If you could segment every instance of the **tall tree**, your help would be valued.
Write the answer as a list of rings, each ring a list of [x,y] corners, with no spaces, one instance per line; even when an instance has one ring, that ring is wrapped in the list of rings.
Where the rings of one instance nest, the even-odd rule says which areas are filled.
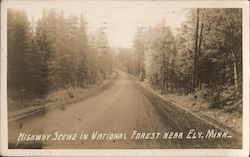
[[[136,75],[142,82],[145,78],[145,66],[144,61],[145,63],[144,46],[144,32],[145,34],[144,29],[146,28],[138,28],[135,34],[134,41],[134,48],[136,60],[135,63],[136,61]]]

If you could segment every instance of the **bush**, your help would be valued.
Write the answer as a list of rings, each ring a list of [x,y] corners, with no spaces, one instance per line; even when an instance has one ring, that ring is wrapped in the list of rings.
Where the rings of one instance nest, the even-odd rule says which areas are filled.
[[[197,97],[203,99],[208,102],[210,103],[210,107],[213,108],[227,108],[234,105],[237,102],[242,99],[242,96],[239,91],[238,93],[234,86],[230,85],[232,86],[227,85],[229,86],[221,86],[213,88],[206,88],[204,87],[200,90],[196,92]]]
[[[74,98],[74,92],[73,94],[72,90],[68,90],[70,91],[67,91],[67,96],[70,98]]]
[[[37,98],[31,102],[31,106],[40,106],[45,104],[45,101],[43,99]]]

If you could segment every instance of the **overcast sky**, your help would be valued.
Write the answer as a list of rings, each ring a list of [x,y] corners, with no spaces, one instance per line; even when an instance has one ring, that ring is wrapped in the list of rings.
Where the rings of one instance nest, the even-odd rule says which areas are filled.
[[[92,31],[97,29],[103,26],[107,27],[106,31],[109,41],[110,45],[114,47],[131,47],[132,45],[133,37],[137,27],[147,27],[156,25],[163,17],[166,21],[166,25],[168,25],[172,28],[175,29],[181,26],[181,23],[185,20],[187,12],[182,9],[185,6],[174,6],[166,2],[162,1],[139,1],[135,2],[131,1],[69,1],[20,1],[12,1],[8,2],[8,8],[19,8],[24,9],[27,13],[30,20],[32,16],[36,19],[42,16],[42,10],[45,9],[54,8],[59,10],[63,9],[66,16],[70,14],[80,15],[82,12],[87,22],[88,31]]]

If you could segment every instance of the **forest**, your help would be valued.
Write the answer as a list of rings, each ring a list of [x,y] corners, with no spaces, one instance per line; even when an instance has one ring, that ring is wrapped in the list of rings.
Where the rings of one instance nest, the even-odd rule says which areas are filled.
[[[159,90],[161,94],[170,93],[181,95],[193,94],[194,98],[200,97],[207,102],[209,102],[211,108],[223,108],[230,112],[235,111],[242,112],[242,9],[190,9],[188,12],[188,18],[178,30],[172,30],[163,20],[153,27],[139,27],[134,37],[133,49],[120,49],[119,57],[128,72],[137,77],[140,81],[149,83],[154,89]]]
[[[16,9],[8,9],[8,38],[7,42],[8,46],[8,97],[20,103],[24,100],[31,100],[37,98],[43,98],[51,92],[62,89],[73,88],[84,88],[90,84],[96,84],[100,83],[113,73],[113,69],[121,67],[142,82],[148,82],[153,89],[160,90],[161,94],[170,93],[181,95],[193,94],[195,98],[200,97],[211,104],[211,108],[225,108],[229,111],[237,111],[242,112],[242,9],[200,9],[187,9],[188,13],[187,19],[178,30],[173,30],[165,24],[164,20],[159,21],[155,26],[147,27],[139,27],[135,33],[132,48],[111,48],[103,27],[98,28],[95,32],[87,32],[87,22],[82,14],[80,17],[73,15],[65,16],[63,10],[59,13],[55,10],[44,10],[42,17],[35,21],[29,21],[25,11]]]
[[[83,88],[90,84],[99,84],[109,76],[113,70],[113,56],[105,33],[101,27],[96,30],[95,32],[87,33],[86,27],[87,23],[82,14],[80,17],[73,15],[65,16],[63,10],[59,13],[54,9],[44,10],[41,18],[36,21],[32,20],[31,23],[28,19],[25,11],[18,9],[8,9],[7,20],[8,29],[7,34],[8,38],[7,42],[8,48],[8,73],[7,71],[8,79],[8,98],[10,98],[21,104],[26,100],[32,100],[37,98],[42,99],[46,97],[49,93],[62,89],[73,88]]]

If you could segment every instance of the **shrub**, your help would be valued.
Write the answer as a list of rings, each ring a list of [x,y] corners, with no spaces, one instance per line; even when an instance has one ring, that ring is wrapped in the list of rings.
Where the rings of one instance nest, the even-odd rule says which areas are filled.
[[[72,91],[68,91],[67,95],[68,95],[69,98],[74,98],[74,93]]]
[[[43,99],[37,98],[31,102],[31,105],[34,106],[40,106],[45,104],[45,101]]]
[[[220,86],[212,88],[208,88],[204,87],[200,90],[196,92],[196,96],[197,94],[198,98],[203,99],[208,102],[210,103],[210,107],[213,108],[227,108],[234,105],[236,102],[242,99],[242,95],[235,89],[235,86],[231,85],[227,85],[225,86]]]

